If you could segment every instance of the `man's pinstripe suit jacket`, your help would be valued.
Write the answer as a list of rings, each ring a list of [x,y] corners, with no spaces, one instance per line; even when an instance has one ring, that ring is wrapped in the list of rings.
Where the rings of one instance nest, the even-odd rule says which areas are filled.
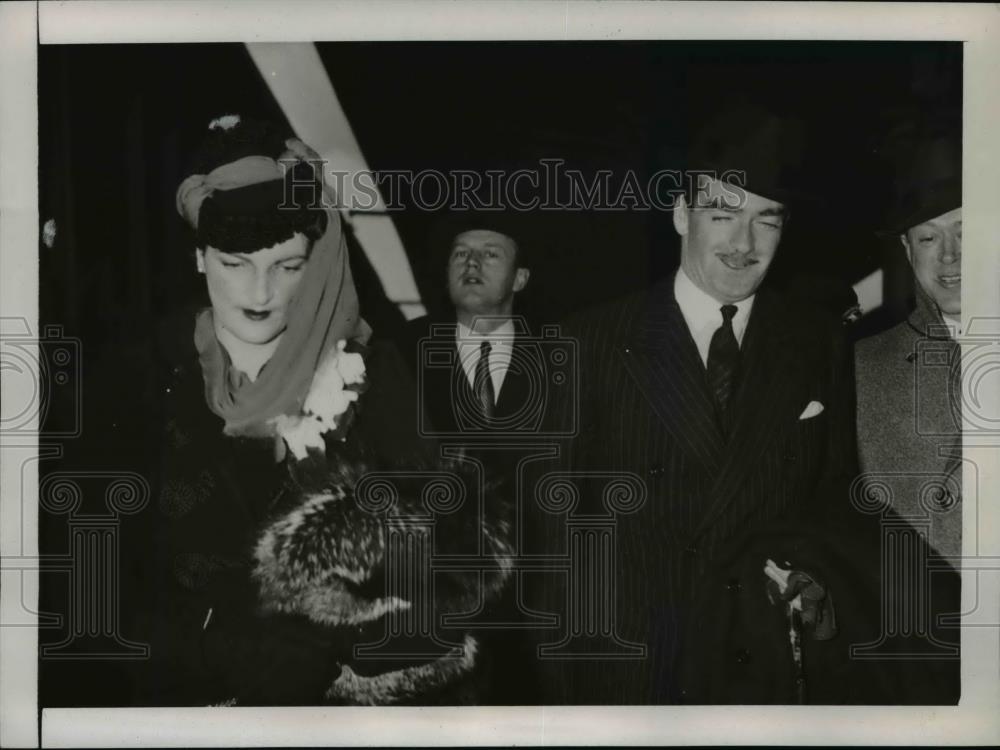
[[[692,598],[717,559],[745,533],[792,516],[839,514],[847,509],[849,483],[856,473],[852,379],[849,350],[838,325],[818,312],[793,306],[777,293],[762,287],[757,293],[743,341],[740,382],[732,404],[732,428],[728,441],[717,428],[704,366],[673,295],[673,277],[666,278],[645,293],[584,314],[566,326],[565,334],[578,340],[579,366],[574,396],[557,406],[555,420],[564,424],[575,411],[579,432],[561,445],[561,458],[544,470],[630,474],[645,486],[645,501],[637,511],[614,518],[611,614],[616,639],[644,646],[644,658],[617,660],[541,660],[540,675],[548,703],[670,703],[684,699],[676,667],[686,628],[699,624],[685,622]],[[535,553],[567,555],[566,516],[540,512],[532,527]],[[567,612],[566,580],[557,575],[542,575],[533,602],[548,612]],[[574,515],[607,512],[593,479],[580,480],[581,498]],[[607,649],[607,638],[575,639],[570,651]],[[824,407],[816,416],[800,419],[814,400]],[[552,631],[541,640],[559,641]]]

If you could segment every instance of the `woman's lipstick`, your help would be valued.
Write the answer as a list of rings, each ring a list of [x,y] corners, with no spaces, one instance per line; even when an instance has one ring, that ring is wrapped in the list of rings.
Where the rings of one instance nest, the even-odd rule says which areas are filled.
[[[243,309],[243,313],[250,321],[259,322],[267,319],[272,312],[268,310],[258,311],[250,309]]]

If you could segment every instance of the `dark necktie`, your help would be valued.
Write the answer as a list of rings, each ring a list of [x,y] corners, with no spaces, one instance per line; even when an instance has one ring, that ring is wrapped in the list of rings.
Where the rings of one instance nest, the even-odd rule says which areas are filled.
[[[723,323],[714,333],[710,343],[707,364],[707,379],[717,407],[720,425],[725,435],[729,432],[728,407],[736,385],[740,360],[740,350],[732,325],[733,318],[737,311],[737,306],[724,304],[721,308]]]
[[[487,341],[482,341],[480,348],[480,357],[475,368],[474,379],[474,390],[480,406],[482,415],[487,418],[491,418],[494,413],[494,388],[490,374],[489,357],[492,345]]]

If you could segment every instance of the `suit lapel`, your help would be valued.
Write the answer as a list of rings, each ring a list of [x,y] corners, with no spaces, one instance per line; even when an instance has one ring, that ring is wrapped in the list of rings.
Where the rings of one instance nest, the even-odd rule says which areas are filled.
[[[459,356],[459,350],[456,343],[457,323],[452,319],[436,322],[428,328],[427,337],[435,343],[438,351],[448,349],[454,365],[449,368],[437,367],[420,369],[421,376],[424,380],[422,391],[433,406],[431,417],[436,429],[450,431],[463,429],[453,414],[457,404],[475,404],[479,401],[469,381]],[[527,403],[531,392],[532,372],[524,365],[533,355],[524,342],[522,334],[516,331],[512,346],[511,360],[496,401],[495,419],[507,418]]]
[[[678,444],[697,462],[707,467],[716,466],[722,455],[723,439],[716,426],[713,403],[707,389],[704,366],[673,294],[673,276],[652,289],[647,307],[631,340],[624,344],[622,355],[626,368],[660,420],[670,432]]]
[[[530,375],[526,368],[527,359],[530,355],[525,346],[521,335],[515,334],[512,346],[510,362],[497,397],[496,408],[496,418],[508,418],[518,409],[522,408],[528,401],[530,394]]]
[[[708,529],[729,506],[783,426],[793,423],[798,417],[804,383],[802,356],[796,356],[796,347],[789,329],[791,321],[783,320],[778,302],[765,291],[759,293],[754,305],[742,347],[743,355],[740,385],[735,396],[731,421],[732,429],[718,476],[709,495],[709,506],[695,528],[696,537]]]

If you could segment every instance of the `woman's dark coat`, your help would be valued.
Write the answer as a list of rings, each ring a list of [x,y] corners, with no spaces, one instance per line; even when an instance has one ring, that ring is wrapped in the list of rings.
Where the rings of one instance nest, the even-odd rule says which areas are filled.
[[[313,482],[290,457],[276,463],[273,441],[224,437],[222,420],[207,409],[201,370],[193,342],[193,316],[189,313],[170,318],[155,336],[109,358],[107,367],[92,359],[84,361],[86,408],[83,435],[51,469],[89,471],[100,469],[134,472],[145,479],[151,491],[147,506],[120,523],[119,627],[124,640],[149,645],[149,659],[42,664],[42,705],[205,705],[226,702],[266,705],[319,704],[343,665],[353,662],[353,645],[378,638],[381,622],[343,628],[319,623],[302,613],[278,613],[258,598],[258,582],[252,578],[254,548],[265,525],[303,500],[295,494]],[[428,447],[416,434],[416,398],[392,348],[375,344],[366,353],[368,389],[361,398],[345,445],[373,465],[426,465]],[[65,530],[59,521],[43,523],[43,548],[56,549]],[[455,702],[472,699],[465,694],[435,695],[426,691],[412,700]],[[67,591],[51,585],[46,593],[55,607]],[[81,693],[84,675],[89,686],[86,698]]]

